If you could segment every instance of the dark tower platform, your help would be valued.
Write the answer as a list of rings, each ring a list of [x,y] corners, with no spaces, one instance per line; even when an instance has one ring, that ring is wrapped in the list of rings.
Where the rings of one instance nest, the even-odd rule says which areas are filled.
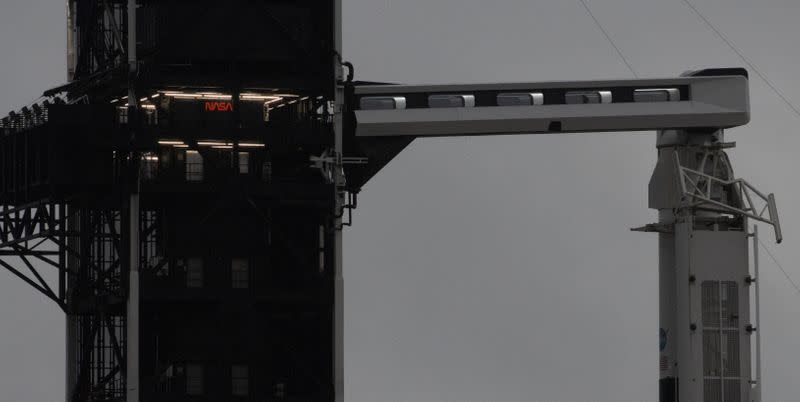
[[[67,315],[67,401],[126,401],[129,353],[138,353],[138,392],[142,401],[335,401],[341,373],[336,322],[337,239],[348,193],[331,170],[337,146],[335,104],[341,104],[338,1],[301,2],[274,0],[246,1],[137,1],[137,70],[129,75],[128,55],[129,21],[125,0],[69,0],[69,84],[46,92],[47,101],[11,113],[0,124],[0,252],[18,260],[0,260],[1,265],[59,304]],[[140,280],[138,345],[128,343],[131,255],[137,255]],[[58,282],[52,286],[42,271],[55,268]],[[136,93],[136,107],[128,106],[128,91]]]

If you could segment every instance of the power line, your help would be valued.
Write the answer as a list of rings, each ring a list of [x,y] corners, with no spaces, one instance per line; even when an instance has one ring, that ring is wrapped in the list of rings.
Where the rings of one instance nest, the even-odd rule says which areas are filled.
[[[783,101],[799,118],[800,116],[800,110],[792,104],[764,73],[761,72],[739,49],[688,0],[682,0],[731,50]],[[768,255],[794,289],[800,296],[800,287],[792,278],[787,271],[761,239],[758,239],[761,247]]]
[[[800,110],[791,103],[766,76],[765,74],[761,73],[759,69],[745,57],[743,53],[735,47],[731,41],[718,29],[688,0],[682,0],[698,17],[702,19],[705,23],[730,49],[734,51],[737,55],[760,79],[764,81],[773,92],[800,118]]]
[[[783,274],[799,295],[800,295],[800,286],[795,282],[777,259],[773,254],[766,246],[763,241],[759,238],[758,240],[762,248],[769,256],[776,265],[782,272]]]
[[[634,77],[638,78],[638,74],[623,54],[621,50],[615,43],[599,21],[592,12],[585,0],[580,0],[580,2],[599,29],[603,34],[610,44],[612,45],[619,57],[627,67],[634,76]]]

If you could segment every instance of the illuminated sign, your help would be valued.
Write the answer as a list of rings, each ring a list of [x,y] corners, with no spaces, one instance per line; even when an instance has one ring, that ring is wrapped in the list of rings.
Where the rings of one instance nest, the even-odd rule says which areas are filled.
[[[233,105],[231,102],[219,101],[206,101],[204,109],[208,112],[233,112]]]

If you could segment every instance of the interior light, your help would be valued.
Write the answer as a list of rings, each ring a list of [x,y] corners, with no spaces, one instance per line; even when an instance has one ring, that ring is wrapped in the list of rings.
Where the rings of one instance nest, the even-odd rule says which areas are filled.
[[[565,103],[570,104],[597,104],[602,103],[604,104],[612,102],[612,95],[611,91],[573,91],[571,92],[567,92],[565,96]]]
[[[246,148],[262,148],[266,147],[266,145],[262,143],[255,143],[241,142],[240,144],[239,142],[239,147]]]
[[[160,94],[162,95],[179,99],[192,99],[196,100],[198,99],[221,100],[231,100],[233,96],[220,93],[212,92],[202,92],[192,93],[173,91],[165,91]]]
[[[497,96],[497,106],[519,106],[544,105],[544,97],[543,93],[502,93]]]
[[[183,141],[177,140],[160,140],[159,139],[158,144],[163,145],[183,145],[184,143]]]
[[[283,98],[273,95],[266,95],[246,93],[240,95],[240,99],[246,101],[259,101],[272,102],[279,101]]]
[[[446,108],[475,107],[475,99],[474,95],[432,95],[428,97],[428,105],[432,108]]]
[[[232,146],[232,144],[227,142],[208,140],[204,140],[202,141],[198,141],[197,144],[201,146]]]
[[[391,96],[387,97],[364,97],[360,99],[360,108],[363,110],[381,110],[402,109],[406,109],[406,98],[398,96]]]
[[[665,102],[680,101],[680,91],[676,88],[656,88],[652,89],[636,89],[634,92],[634,102]]]

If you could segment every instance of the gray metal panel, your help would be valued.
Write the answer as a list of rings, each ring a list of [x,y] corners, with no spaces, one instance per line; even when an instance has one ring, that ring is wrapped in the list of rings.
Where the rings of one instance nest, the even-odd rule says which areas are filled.
[[[599,80],[591,81],[553,81],[537,82],[503,83],[457,84],[413,85],[367,85],[355,87],[355,95],[366,95],[409,93],[469,93],[479,91],[533,92],[537,89],[543,90],[550,89],[606,89],[618,87],[664,88],[695,84],[700,82],[721,81],[731,81],[748,80],[744,77],[734,76],[720,76],[716,77],[681,77],[654,79]]]
[[[745,328],[750,323],[749,288],[744,281],[749,271],[749,262],[747,233],[739,231],[725,231],[693,230],[690,223],[677,223],[675,227],[675,249],[676,299],[675,310],[677,330],[675,336],[677,352],[680,401],[703,401],[703,326],[701,286],[705,281],[726,281],[735,282],[738,286],[738,315],[739,351],[740,389],[742,401],[749,401],[750,386],[748,382],[751,371],[750,340]],[[692,324],[696,325],[696,330],[691,329]],[[695,281],[690,281],[689,277],[694,277]]]
[[[673,335],[676,352],[679,395],[678,401],[702,401],[702,357],[700,353],[691,353],[694,341],[697,337],[697,333],[690,330],[692,323],[697,323],[700,318],[692,308],[692,299],[698,300],[693,296],[689,279],[692,272],[691,267],[691,243],[692,229],[690,223],[679,223],[674,226],[675,254],[675,307],[675,321],[676,329]]]
[[[417,136],[421,137],[504,134],[524,134],[562,132],[607,131],[634,131],[710,127],[727,128],[746,124],[749,120],[749,112],[745,110],[724,108],[716,105],[692,101],[680,102],[558,105],[499,107],[481,107],[466,109],[420,109],[355,111],[357,121],[356,136]]]
[[[399,96],[411,94],[445,92],[474,93],[482,91],[531,91],[553,89],[585,89],[598,88],[611,89],[620,87],[659,88],[689,85],[689,100],[639,103],[625,102],[602,104],[549,104],[526,107],[482,106],[466,109],[439,109],[417,108],[402,110],[356,110],[356,137],[415,136],[419,137],[601,131],[632,131],[699,128],[728,128],[746,124],[750,120],[748,80],[740,76],[719,77],[688,77],[658,80],[636,80],[500,84],[405,86],[388,85],[359,87],[355,89],[356,96],[386,94]]]
[[[334,303],[332,315],[333,325],[333,359],[332,366],[334,385],[333,383],[334,402],[341,402],[345,401],[344,390],[344,304],[343,293],[344,289],[343,268],[343,235],[341,229],[337,229],[334,233],[333,256],[334,285],[333,291]],[[334,82],[335,104],[334,128],[335,142],[335,153],[340,156],[343,151],[343,139],[344,135],[342,111],[345,101],[344,88],[337,82]],[[336,81],[343,80],[343,73],[337,55],[342,55],[342,0],[334,0],[334,34],[336,55],[332,55],[333,66],[336,70]],[[342,218],[334,211],[334,224],[336,228],[341,228]],[[343,183],[344,176],[336,174],[336,181],[337,190]],[[336,212],[343,203],[342,195],[336,197]]]
[[[368,94],[372,95],[383,94],[410,93],[468,93],[476,91],[507,91],[532,92],[536,89],[544,90],[549,89],[606,89],[620,87],[650,88],[654,89],[676,87],[686,85],[696,85],[704,83],[720,83],[724,86],[734,85],[729,82],[746,82],[747,78],[743,76],[706,76],[696,77],[688,76],[686,77],[679,77],[644,79],[605,80],[581,81],[554,81],[510,83],[453,84],[419,85],[363,85],[355,88],[355,95],[361,95]]]

